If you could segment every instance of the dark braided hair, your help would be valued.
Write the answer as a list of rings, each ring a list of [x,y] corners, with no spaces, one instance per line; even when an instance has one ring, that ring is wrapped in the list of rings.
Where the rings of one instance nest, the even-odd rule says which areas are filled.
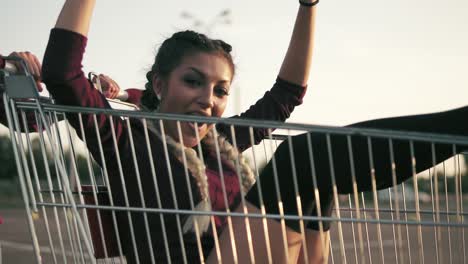
[[[226,58],[231,68],[234,77],[235,68],[231,54],[232,46],[221,40],[210,39],[206,35],[189,30],[174,33],[171,37],[165,40],[161,45],[158,51],[151,69],[146,75],[147,81],[141,100],[142,107],[150,110],[154,110],[158,108],[160,102],[154,91],[152,82],[154,75],[156,75],[164,80],[167,80],[170,74],[181,62],[186,57],[200,52],[217,53]]]

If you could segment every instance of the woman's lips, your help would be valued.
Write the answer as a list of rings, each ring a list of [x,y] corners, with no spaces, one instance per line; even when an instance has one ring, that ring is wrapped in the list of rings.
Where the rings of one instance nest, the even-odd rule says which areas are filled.
[[[189,127],[191,131],[196,131],[197,129],[199,133],[200,132],[205,128],[203,127],[207,124],[202,123],[190,122],[185,122],[188,127]]]
[[[201,130],[204,125],[206,125],[206,123],[201,122],[187,122],[195,131],[195,123],[196,123],[199,131]],[[209,117],[209,115],[207,113],[199,111],[195,111],[197,112],[191,112],[187,114],[190,115],[204,117]]]
[[[185,135],[186,132],[186,136],[194,136],[198,133],[199,136],[202,136],[203,132],[208,128],[208,124],[203,122],[184,121],[186,122],[181,122],[181,124],[187,129],[182,129],[182,130]],[[202,111],[193,111],[185,113],[186,115],[190,115],[198,117],[207,117],[211,116],[207,113]]]

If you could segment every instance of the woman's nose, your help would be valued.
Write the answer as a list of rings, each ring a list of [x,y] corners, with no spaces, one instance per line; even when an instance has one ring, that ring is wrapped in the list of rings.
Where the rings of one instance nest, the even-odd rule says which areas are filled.
[[[210,87],[208,87],[202,90],[204,90],[202,93],[199,98],[199,104],[204,108],[213,108],[214,106],[214,100],[213,89]]]

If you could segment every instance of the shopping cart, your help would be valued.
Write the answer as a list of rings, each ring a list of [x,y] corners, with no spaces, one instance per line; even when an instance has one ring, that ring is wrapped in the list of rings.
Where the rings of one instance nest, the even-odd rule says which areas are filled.
[[[97,166],[92,155],[87,150],[87,142],[83,142],[74,136],[73,129],[67,124],[69,113],[75,114],[82,123],[81,116],[87,114],[92,116],[103,115],[124,119],[137,118],[145,122],[149,120],[173,120],[203,123],[221,123],[233,127],[247,127],[250,132],[247,136],[253,139],[253,127],[262,127],[268,129],[267,139],[243,153],[249,158],[254,173],[258,175],[266,162],[272,159],[274,151],[282,141],[305,132],[322,135],[329,139],[334,135],[340,135],[348,139],[350,160],[353,161],[352,137],[357,135],[369,140],[370,159],[359,161],[369,163],[372,169],[372,139],[386,139],[392,147],[392,141],[423,142],[453,145],[454,158],[422,173],[401,184],[379,192],[374,185],[371,192],[358,193],[356,187],[350,195],[339,195],[334,187],[334,209],[332,217],[296,215],[240,214],[229,211],[209,213],[230,218],[241,217],[246,219],[246,227],[249,219],[294,219],[300,221],[332,221],[329,263],[467,263],[467,239],[465,233],[468,229],[466,206],[468,199],[466,187],[467,178],[464,174],[464,160],[462,155],[455,155],[455,145],[467,145],[468,138],[451,136],[379,130],[317,126],[301,124],[200,117],[158,114],[121,110],[85,108],[65,106],[40,101],[30,75],[5,75],[4,82],[7,91],[4,100],[23,199],[37,263],[96,263],[125,263],[117,220],[116,213],[151,215],[163,216],[167,214],[184,215],[198,213],[190,210],[153,208],[116,205],[112,198],[106,167]],[[37,135],[30,132],[27,123],[27,117],[33,116],[37,125]],[[40,157],[34,155],[32,146],[33,137],[39,138]],[[159,254],[165,254],[172,249],[165,242],[165,249]],[[133,241],[139,239],[130,229],[130,237]],[[44,171],[37,171],[38,163],[43,163]],[[275,262],[270,255],[264,262]],[[194,260],[184,258],[184,262],[190,263]],[[334,173],[332,168],[329,176],[333,179]],[[49,248],[47,252],[40,251],[45,247]],[[329,143],[329,152],[334,151]],[[392,152],[390,163],[394,163]],[[84,164],[84,171],[78,168]],[[40,232],[46,237],[39,237]]]

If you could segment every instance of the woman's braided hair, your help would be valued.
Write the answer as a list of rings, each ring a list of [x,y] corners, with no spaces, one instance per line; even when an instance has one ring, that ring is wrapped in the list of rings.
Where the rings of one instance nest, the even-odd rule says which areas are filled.
[[[234,78],[235,68],[232,57],[230,53],[232,49],[230,45],[221,40],[210,39],[206,35],[188,30],[175,33],[163,42],[158,51],[151,69],[146,75],[147,81],[140,104],[142,109],[150,111],[156,111],[159,107],[160,102],[153,89],[153,85],[152,80],[155,75],[167,81],[171,73],[182,61],[186,57],[201,52],[218,54],[224,57],[230,66]],[[220,157],[230,168],[238,173],[241,179],[241,189],[245,194],[253,184],[255,180],[253,173],[248,162],[234,146],[223,136],[210,131],[202,141],[207,151],[219,150]],[[205,171],[206,167],[193,149],[184,146],[167,135],[164,137],[169,149],[181,163],[184,163],[187,168],[195,179],[200,193],[201,200],[198,204],[195,209],[203,211],[210,211],[211,207],[209,193],[208,179]],[[208,230],[210,219],[209,215],[192,215],[187,218],[184,224],[184,233],[189,232],[195,232],[195,226],[196,224],[202,233]],[[158,130],[154,128],[158,125],[149,123],[149,128],[160,136]]]
[[[228,62],[234,77],[235,68],[231,54],[232,47],[222,40],[210,39],[206,35],[189,30],[174,33],[171,37],[165,40],[161,45],[158,51],[150,71],[147,72],[146,76],[147,80],[140,104],[146,109],[153,110],[157,109],[160,103],[154,92],[152,80],[155,75],[164,80],[167,80],[172,71],[180,64],[185,57],[201,52],[212,53],[218,54],[224,57]]]

